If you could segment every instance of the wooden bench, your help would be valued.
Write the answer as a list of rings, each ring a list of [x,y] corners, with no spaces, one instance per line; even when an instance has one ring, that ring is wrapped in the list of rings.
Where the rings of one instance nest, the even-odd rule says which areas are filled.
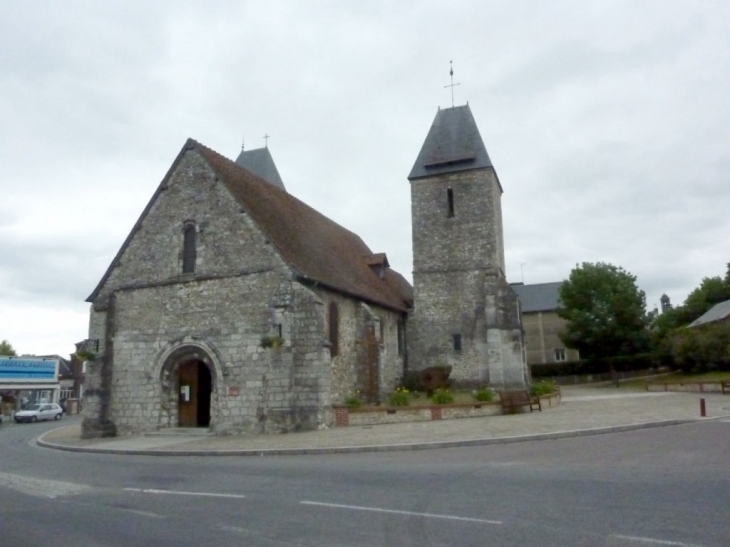
[[[518,408],[525,406],[529,406],[531,413],[536,407],[540,412],[542,409],[539,397],[532,396],[526,388],[522,390],[517,390],[503,391],[499,392],[501,405],[504,413],[514,412]]]
[[[730,380],[721,380],[720,382],[722,394],[724,395],[726,394],[730,394]]]

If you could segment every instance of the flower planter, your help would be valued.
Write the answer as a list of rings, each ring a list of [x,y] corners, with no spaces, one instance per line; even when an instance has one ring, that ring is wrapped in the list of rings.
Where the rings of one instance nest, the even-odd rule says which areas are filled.
[[[416,405],[404,406],[363,406],[355,408],[350,408],[344,405],[333,405],[335,412],[335,427],[384,424],[391,423],[402,423],[422,421],[441,420],[502,415],[501,403],[497,400],[488,402],[477,401],[462,403]],[[542,408],[556,406],[560,401],[560,391],[540,396]]]

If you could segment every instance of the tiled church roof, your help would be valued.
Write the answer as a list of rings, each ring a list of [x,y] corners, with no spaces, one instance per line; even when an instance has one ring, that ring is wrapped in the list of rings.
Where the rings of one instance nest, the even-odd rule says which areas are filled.
[[[399,274],[391,269],[387,269],[384,279],[380,279],[370,268],[366,259],[373,254],[360,237],[346,229],[286,192],[269,184],[218,153],[190,139],[187,145],[192,145],[221,177],[229,190],[269,239],[285,260],[303,277],[347,294],[359,297],[367,301],[400,310],[406,310],[410,305],[412,294],[409,283]]]
[[[382,280],[367,263],[373,254],[362,239],[291,195],[194,140],[189,138],[180,155],[168,172],[165,180],[171,175],[180,159],[187,151],[193,149],[202,155],[219,176],[230,192],[296,273],[309,282],[315,282],[334,290],[387,308],[404,311],[411,307],[413,298],[412,286],[399,273],[387,267]],[[135,226],[97,287],[87,301],[93,302],[100,293],[115,264],[132,238]],[[138,220],[139,225],[156,199],[156,194]]]

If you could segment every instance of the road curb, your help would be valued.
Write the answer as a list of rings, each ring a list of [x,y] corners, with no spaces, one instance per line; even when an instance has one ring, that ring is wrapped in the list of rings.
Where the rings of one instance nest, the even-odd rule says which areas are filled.
[[[701,419],[668,420],[590,429],[560,431],[549,433],[494,438],[381,445],[307,448],[259,449],[197,450],[136,449],[97,448],[89,446],[79,446],[65,445],[44,441],[43,437],[55,430],[48,431],[36,439],[37,446],[61,451],[119,455],[170,456],[275,456],[370,453],[469,447],[516,443],[521,442],[553,440],[624,432],[661,427],[679,425],[717,419],[719,418]]]

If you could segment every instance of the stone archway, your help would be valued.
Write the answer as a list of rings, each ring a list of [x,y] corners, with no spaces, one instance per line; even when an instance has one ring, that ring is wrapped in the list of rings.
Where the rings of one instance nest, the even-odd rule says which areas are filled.
[[[161,392],[160,427],[209,427],[217,424],[218,408],[218,399],[217,394],[221,379],[220,365],[213,350],[197,342],[184,341],[180,344],[168,347],[159,358],[157,376],[160,382]]]

